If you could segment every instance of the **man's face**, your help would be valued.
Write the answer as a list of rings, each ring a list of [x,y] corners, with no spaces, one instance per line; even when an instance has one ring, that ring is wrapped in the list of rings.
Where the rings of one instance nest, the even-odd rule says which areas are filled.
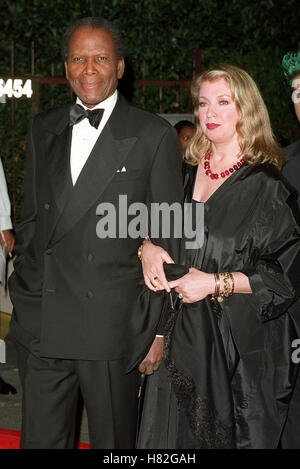
[[[178,135],[179,141],[182,148],[186,145],[193,136],[195,132],[195,129],[191,126],[187,126],[182,128]]]
[[[295,76],[292,83],[292,88],[293,92],[292,94],[292,98],[294,105],[295,110],[298,121],[300,122],[300,74],[296,76]]]
[[[124,59],[117,60],[114,43],[110,32],[105,29],[93,29],[89,27],[82,27],[75,30],[71,36],[69,43],[68,57],[65,63],[66,76],[74,92],[86,107],[92,108],[113,94],[117,87],[118,81],[122,76],[124,71]]]

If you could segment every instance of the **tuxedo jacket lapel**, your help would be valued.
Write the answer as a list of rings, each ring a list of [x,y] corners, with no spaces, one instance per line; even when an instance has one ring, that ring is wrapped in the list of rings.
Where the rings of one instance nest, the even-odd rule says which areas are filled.
[[[104,191],[114,176],[116,172],[123,164],[137,139],[136,137],[120,135],[123,120],[126,119],[126,111],[127,103],[122,101],[122,103],[118,102],[109,120],[105,126],[92,151],[84,167],[81,172],[68,200],[64,206],[64,194],[69,192],[60,191],[59,202],[59,206],[63,207],[63,211],[59,219],[52,236],[51,243],[54,244],[68,232],[76,224],[101,196]],[[61,184],[61,176],[59,176],[58,186]]]
[[[49,211],[49,223],[50,231],[48,235],[49,239],[64,208],[71,195],[72,188],[72,184],[70,166],[70,156],[72,129],[69,124],[69,111],[70,105],[66,105],[52,114],[46,124],[47,128],[52,135],[47,150],[46,159],[49,178],[53,196],[57,209]]]
[[[59,212],[62,212],[67,201],[70,196],[70,189],[72,185],[70,167],[70,152],[72,129],[68,126],[63,130],[61,134],[55,137],[49,153],[49,161],[48,166],[50,179],[54,197]]]

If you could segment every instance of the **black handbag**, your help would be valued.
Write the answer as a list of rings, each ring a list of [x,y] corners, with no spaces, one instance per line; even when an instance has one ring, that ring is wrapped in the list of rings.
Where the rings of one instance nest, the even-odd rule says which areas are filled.
[[[163,330],[166,323],[167,323],[169,314],[173,312],[175,307],[174,302],[175,297],[172,290],[169,295],[166,291],[153,292],[145,286],[141,291],[131,318],[129,326],[129,334],[128,357],[127,373],[138,367],[147,354],[153,342],[158,330]],[[186,267],[179,264],[170,264],[164,263],[164,270],[168,281],[173,281],[185,275],[190,270]]]

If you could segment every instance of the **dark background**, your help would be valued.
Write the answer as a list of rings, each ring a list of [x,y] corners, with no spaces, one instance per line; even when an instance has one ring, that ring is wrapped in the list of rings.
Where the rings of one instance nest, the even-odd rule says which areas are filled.
[[[136,104],[155,112],[174,113],[191,112],[187,85],[195,72],[217,64],[221,61],[238,65],[246,69],[258,84],[267,105],[275,134],[290,143],[300,138],[300,128],[295,117],[288,87],[284,83],[281,68],[282,57],[287,51],[296,49],[300,39],[300,0],[267,0],[257,1],[235,0],[143,0],[136,1],[122,0],[0,0],[0,77],[6,76],[64,77],[64,70],[60,52],[61,36],[70,22],[84,16],[103,16],[115,22],[123,33],[128,52],[127,72],[121,86],[126,95]],[[40,84],[38,98],[34,100],[7,99],[5,104],[0,104],[1,157],[6,172],[13,209],[13,219],[17,221],[22,197],[24,170],[24,152],[28,120],[33,113],[70,100],[72,96],[66,84]],[[170,80],[181,81],[175,86],[150,86],[145,81]]]

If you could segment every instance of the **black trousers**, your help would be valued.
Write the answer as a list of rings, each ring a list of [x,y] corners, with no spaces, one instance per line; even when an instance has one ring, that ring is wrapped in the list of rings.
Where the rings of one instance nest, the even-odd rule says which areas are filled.
[[[38,357],[17,344],[17,355],[23,393],[21,441],[19,446],[23,449],[69,449],[74,448],[78,399],[81,392],[87,413],[91,449],[115,449],[134,448],[136,432],[138,391],[138,372],[125,374],[125,360],[107,361],[98,361],[51,359]]]
[[[281,438],[281,449],[300,449],[300,378],[299,367],[295,386],[291,400],[289,406],[287,419]]]

